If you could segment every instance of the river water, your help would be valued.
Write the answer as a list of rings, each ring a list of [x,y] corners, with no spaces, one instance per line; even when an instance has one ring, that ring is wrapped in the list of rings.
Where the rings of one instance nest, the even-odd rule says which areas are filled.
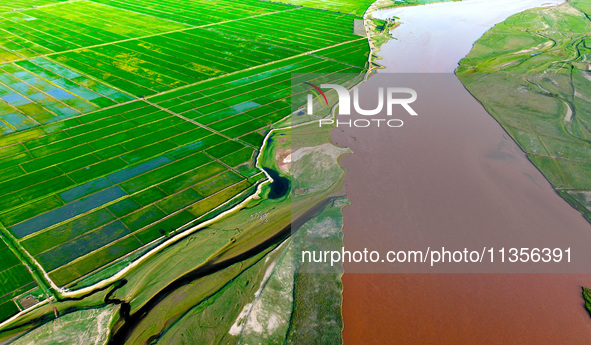
[[[386,67],[381,73],[393,73],[397,72],[410,73],[422,72],[453,73],[460,60],[469,53],[474,42],[479,38],[489,29],[496,24],[503,21],[511,15],[531,8],[561,4],[564,0],[464,0],[436,3],[427,5],[403,7],[384,10],[374,12],[373,16],[382,20],[396,15],[403,24],[394,30],[393,34],[396,40],[391,40],[382,47],[379,54],[384,60],[378,61]]]
[[[404,117],[405,125],[395,130],[380,128],[338,128],[332,136],[338,144],[350,147],[355,154],[342,158],[342,165],[347,169],[346,186],[351,205],[344,209],[344,245],[348,250],[376,249],[417,250],[421,246],[442,245],[475,248],[509,246],[523,247],[546,246],[572,247],[575,256],[573,265],[552,266],[444,265],[437,270],[415,266],[345,265],[343,315],[345,344],[591,344],[591,320],[584,308],[580,290],[581,285],[591,285],[591,277],[584,265],[591,260],[585,249],[591,242],[591,226],[561,198],[503,130],[451,74],[460,59],[468,53],[474,41],[493,25],[513,14],[529,8],[560,3],[556,1],[468,0],[380,11],[376,17],[398,16],[404,24],[392,32],[396,38],[381,48],[382,63],[386,68],[368,80],[367,87],[373,87],[394,78],[405,86],[418,81],[419,96],[429,100],[416,103],[418,117]],[[442,75],[425,74],[420,77],[387,74],[436,72]],[[483,274],[465,274],[469,272],[494,272]]]

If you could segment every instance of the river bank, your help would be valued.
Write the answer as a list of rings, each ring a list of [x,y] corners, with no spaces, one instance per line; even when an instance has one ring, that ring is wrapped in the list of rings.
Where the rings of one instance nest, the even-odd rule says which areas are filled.
[[[589,243],[590,225],[558,195],[515,143],[470,94],[465,89],[446,104],[432,100],[432,110],[426,104],[418,116],[395,133],[345,130],[334,135],[336,143],[352,148],[353,153],[372,152],[363,157],[357,153],[344,157],[342,163],[347,169],[346,186],[351,205],[344,209],[344,243],[349,250],[389,246],[393,249],[417,249],[417,244],[457,245],[461,247],[502,246],[528,247],[560,243],[577,247],[577,252],[585,251],[585,243]],[[591,336],[591,326],[580,295],[580,286],[591,280],[590,274],[560,274],[561,270],[516,270],[522,274],[510,274],[496,267],[483,271],[495,274],[468,274],[452,266],[443,274],[415,274],[410,268],[404,273],[385,273],[374,268],[345,265],[343,317],[345,326],[343,334],[345,344],[369,343],[424,344],[454,343],[462,344],[551,343],[572,344],[587,343]],[[468,1],[399,8],[377,12],[374,16],[384,19],[397,15],[403,24],[392,32],[395,39],[382,46],[380,63],[385,67],[377,73],[402,79],[387,73],[445,73],[451,75],[477,39],[492,26],[514,13],[530,8],[563,1]],[[457,79],[449,88],[463,88]],[[389,230],[377,236],[375,228]],[[523,274],[525,272],[546,272],[542,274]],[[580,257],[580,264],[589,259]]]

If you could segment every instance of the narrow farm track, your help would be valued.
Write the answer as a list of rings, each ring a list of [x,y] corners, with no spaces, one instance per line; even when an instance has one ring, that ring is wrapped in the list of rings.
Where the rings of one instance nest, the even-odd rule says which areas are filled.
[[[240,18],[217,23],[208,24],[196,26],[190,26],[185,28],[148,35],[109,42],[93,45],[86,46],[82,46],[78,48],[61,50],[62,51],[45,54],[39,54],[39,56],[44,57],[50,57],[58,54],[72,52],[89,49],[121,43],[139,40],[152,37],[158,37],[163,35],[186,31],[198,28],[203,28],[208,27],[234,22],[241,21],[258,17],[266,16],[278,13],[290,11],[295,11],[301,8],[294,8],[286,10],[268,13],[258,15],[244,18]],[[20,59],[10,60],[10,62],[16,62],[26,60],[29,58],[22,58]],[[185,23],[178,23],[184,25],[190,25]],[[20,43],[14,42],[12,42],[18,44]]]
[[[155,9],[139,6],[143,0],[124,2],[102,1],[66,1],[0,15],[0,105],[0,221],[8,241],[23,254],[44,294],[64,301],[81,297],[106,287],[158,251],[187,234],[223,217],[228,210],[243,207],[247,201],[263,192],[263,184],[271,179],[258,160],[274,125],[291,114],[291,102],[303,99],[307,90],[292,91],[291,74],[310,76],[310,82],[345,81],[366,72],[368,57],[367,37],[352,34],[354,16],[256,0],[247,0],[230,11],[201,16],[199,10],[183,13],[173,1],[154,2]],[[127,262],[105,278],[94,278],[123,259]],[[4,320],[2,305],[18,305],[0,298],[0,321]],[[215,0],[207,6],[226,6],[225,0]]]

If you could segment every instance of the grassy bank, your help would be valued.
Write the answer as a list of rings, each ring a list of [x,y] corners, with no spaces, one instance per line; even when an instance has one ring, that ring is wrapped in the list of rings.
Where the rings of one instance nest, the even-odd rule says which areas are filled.
[[[472,51],[461,61],[456,73],[467,88],[514,139],[560,194],[589,220],[591,220],[591,176],[588,171],[591,160],[591,90],[588,86],[591,79],[591,42],[589,38],[591,7],[584,1],[571,1],[560,6],[529,10],[509,17],[506,21],[495,26],[476,42]]]

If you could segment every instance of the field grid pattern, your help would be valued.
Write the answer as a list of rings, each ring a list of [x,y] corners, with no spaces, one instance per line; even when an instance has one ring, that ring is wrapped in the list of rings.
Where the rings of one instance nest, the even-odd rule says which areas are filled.
[[[353,35],[354,16],[257,0],[231,1],[125,1],[96,0],[0,2],[0,229],[5,242],[0,243],[1,266],[0,321],[19,311],[15,297],[38,286],[34,278],[13,252],[19,251],[33,263],[38,263],[57,286],[73,286],[96,271],[190,224],[196,224],[251,194],[265,176],[254,163],[268,129],[291,113],[291,74],[322,73],[326,75],[365,72],[369,49],[366,37]]]
[[[0,2],[0,13],[9,12],[11,11],[25,9],[40,6],[44,6],[58,3],[63,2],[68,0],[14,0],[10,1],[4,1]]]
[[[5,242],[0,241],[0,256],[3,260],[0,260],[0,320],[5,319],[20,311],[20,308],[12,299],[38,286],[25,265],[23,265],[11,249],[7,246]]]
[[[104,83],[82,75],[44,58],[34,58],[34,59],[5,64],[0,64],[0,133],[5,134],[33,127],[37,125],[58,121],[62,119],[96,110],[105,107],[132,100],[133,97],[110,87]]]

